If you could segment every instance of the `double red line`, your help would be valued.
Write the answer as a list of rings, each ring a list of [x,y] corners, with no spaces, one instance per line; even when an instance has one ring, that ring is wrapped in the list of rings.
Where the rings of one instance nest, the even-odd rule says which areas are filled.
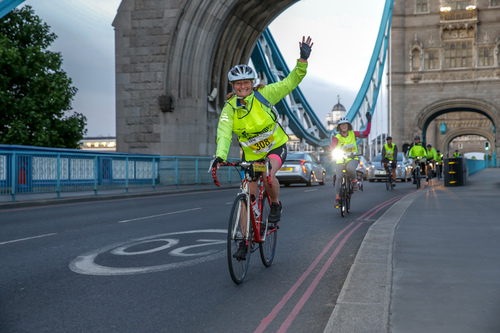
[[[358,220],[369,219],[382,209],[387,206],[390,205],[404,197],[412,192],[408,193],[406,193],[390,199],[374,207],[364,214],[358,218]]]
[[[321,252],[312,263],[269,314],[261,322],[254,333],[260,333],[264,331],[271,322],[275,319],[278,314],[319,263],[340,237],[350,229],[350,231],[344,236],[328,259],[295,306],[280,327],[277,332],[286,332],[315,289],[322,278],[331,265],[338,254],[351,236],[364,222],[351,222],[334,237]],[[403,194],[388,200],[374,207],[358,218],[358,220],[369,219],[386,206],[391,205],[408,194]]]
[[[337,255],[350,237],[362,224],[362,222],[352,222],[337,234],[322,251],[308,268],[274,308],[269,315],[262,320],[261,323],[254,332],[263,332],[266,328],[275,318],[280,311],[285,305],[326,254],[339,238],[354,225],[355,225],[342,239],[307,289],[293,309],[291,313],[287,317],[277,332],[285,332],[289,327],[312,293],[321,279],[329,268]]]

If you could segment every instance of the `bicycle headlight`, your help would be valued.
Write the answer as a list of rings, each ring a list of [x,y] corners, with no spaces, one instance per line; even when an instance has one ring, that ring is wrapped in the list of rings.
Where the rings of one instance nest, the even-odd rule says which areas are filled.
[[[344,158],[344,152],[340,149],[335,149],[332,153],[332,158],[335,160],[339,160]]]

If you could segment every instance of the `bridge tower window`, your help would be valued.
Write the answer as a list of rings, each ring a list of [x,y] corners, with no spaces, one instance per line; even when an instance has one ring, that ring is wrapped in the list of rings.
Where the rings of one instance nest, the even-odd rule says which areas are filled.
[[[445,43],[444,59],[446,68],[451,68],[472,67],[472,41],[461,41],[459,42],[451,42]]]
[[[416,0],[416,12],[419,13],[424,13],[428,12],[428,0]]]
[[[491,7],[495,7],[500,6],[500,0],[491,0],[490,5]]]
[[[439,69],[439,54],[437,50],[426,50],[424,54],[424,68],[427,69]]]
[[[451,10],[464,10],[469,6],[471,5],[475,5],[475,1],[473,0],[445,0],[445,6],[451,8]]]
[[[484,66],[493,66],[494,64],[494,54],[493,47],[482,47],[481,49],[480,47],[478,54],[479,66],[483,67]]]

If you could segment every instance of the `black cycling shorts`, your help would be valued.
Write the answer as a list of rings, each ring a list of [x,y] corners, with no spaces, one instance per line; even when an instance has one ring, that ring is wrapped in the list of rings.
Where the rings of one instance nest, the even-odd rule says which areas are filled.
[[[265,156],[267,157],[276,159],[279,163],[279,167],[281,167],[286,160],[287,154],[287,152],[286,143],[283,145],[273,149]],[[244,151],[242,155],[242,160],[245,160],[245,156]]]

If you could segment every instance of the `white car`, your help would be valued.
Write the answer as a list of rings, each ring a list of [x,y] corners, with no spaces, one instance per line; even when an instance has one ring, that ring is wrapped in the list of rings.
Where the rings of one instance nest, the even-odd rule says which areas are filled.
[[[412,172],[412,166],[406,156],[402,153],[398,153],[397,157],[396,180],[401,180],[399,181],[406,182],[407,180],[411,180]],[[368,173],[368,178],[370,182],[374,182],[376,180],[386,180],[386,172],[382,163],[382,156],[380,152],[373,159],[369,168]]]

